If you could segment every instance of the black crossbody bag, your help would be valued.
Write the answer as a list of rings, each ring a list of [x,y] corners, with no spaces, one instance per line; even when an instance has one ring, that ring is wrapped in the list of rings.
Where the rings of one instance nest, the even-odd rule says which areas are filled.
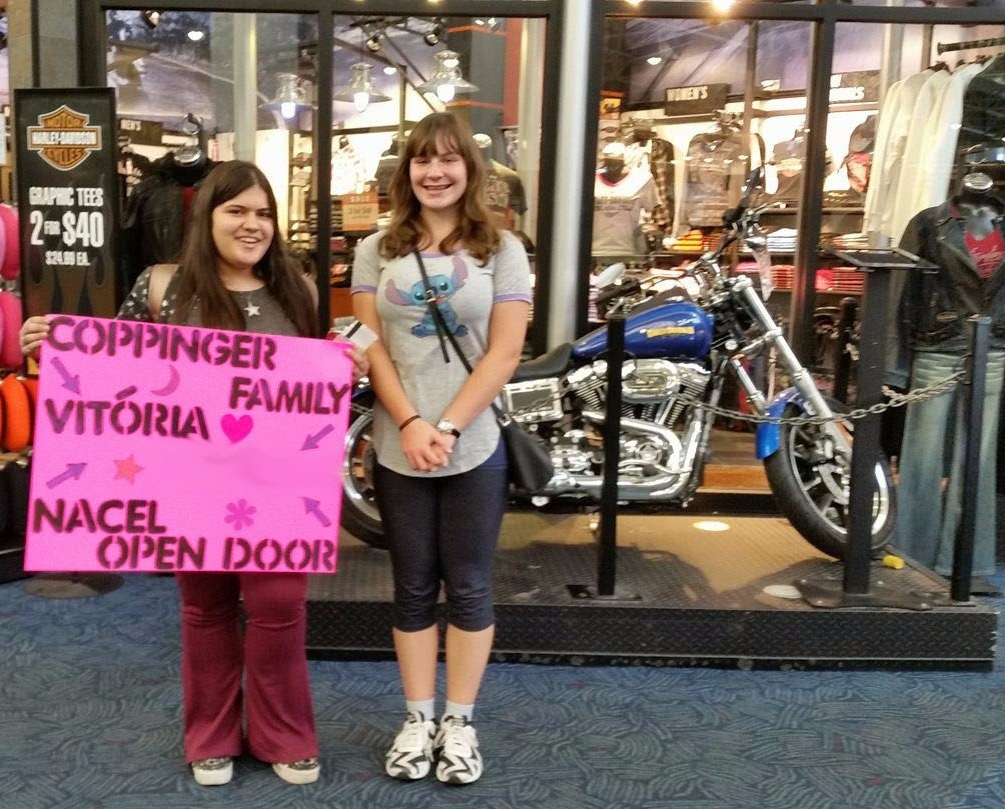
[[[531,435],[517,422],[493,402],[491,406],[495,414],[506,448],[510,481],[519,488],[531,494],[541,491],[551,479],[554,473],[553,463],[547,450],[540,440]],[[414,254],[417,260],[426,294],[426,303],[437,329],[445,361],[449,362],[444,340],[448,340],[468,373],[472,373],[472,367],[446,323],[442,313],[435,302],[436,294],[432,288],[420,253],[416,250]]]

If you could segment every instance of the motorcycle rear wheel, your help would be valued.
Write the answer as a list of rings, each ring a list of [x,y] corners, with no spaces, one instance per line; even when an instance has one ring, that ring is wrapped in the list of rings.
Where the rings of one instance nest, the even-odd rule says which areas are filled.
[[[826,435],[820,426],[809,424],[795,425],[781,424],[780,449],[764,460],[767,477],[779,509],[806,540],[821,552],[840,560],[845,558],[848,541],[848,504],[850,473],[850,458],[843,458],[825,450]],[[875,467],[877,489],[873,496],[872,550],[874,555],[885,546],[893,529],[895,514],[895,487],[887,461],[882,457]],[[801,407],[790,403],[783,411],[783,419],[806,415]],[[838,423],[851,441],[853,433],[853,422],[846,421]],[[848,410],[837,401],[828,399],[832,412],[839,414]]]
[[[372,444],[372,434],[374,393],[368,392],[353,399],[349,425],[345,437],[345,455],[341,473],[342,501],[341,522],[344,529],[372,547],[386,550],[386,540],[376,503],[373,477],[375,454]]]

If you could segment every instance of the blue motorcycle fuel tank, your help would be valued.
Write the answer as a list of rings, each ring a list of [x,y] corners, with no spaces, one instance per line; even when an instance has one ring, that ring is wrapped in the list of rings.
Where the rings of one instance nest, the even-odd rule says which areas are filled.
[[[710,350],[713,333],[713,322],[711,316],[696,304],[689,301],[676,300],[667,302],[646,310],[630,314],[626,319],[625,332],[625,352],[637,358],[704,359]],[[603,326],[583,336],[573,346],[572,353],[574,358],[581,361],[589,361],[607,349],[607,327]]]

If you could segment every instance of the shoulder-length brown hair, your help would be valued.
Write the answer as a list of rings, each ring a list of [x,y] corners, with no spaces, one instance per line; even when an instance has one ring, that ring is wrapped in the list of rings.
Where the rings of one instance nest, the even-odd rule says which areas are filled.
[[[215,209],[251,187],[259,187],[265,192],[275,229],[269,248],[252,272],[260,279],[302,336],[317,336],[319,329],[313,303],[305,282],[294,267],[278,228],[277,204],[273,191],[264,173],[251,162],[233,160],[216,165],[202,182],[195,196],[182,252],[176,305],[173,322],[184,324],[198,301],[200,322],[207,327],[240,330],[246,329],[245,320],[232,296],[223,283],[217,270],[219,255],[212,236],[212,216]]]
[[[459,204],[459,219],[457,227],[441,241],[438,247],[441,252],[449,254],[461,246],[482,264],[499,249],[500,233],[484,200],[486,175],[484,163],[467,124],[448,112],[430,114],[418,122],[409,135],[395,171],[389,182],[389,193],[392,215],[391,221],[380,243],[380,254],[389,259],[406,255],[417,249],[426,234],[420,218],[421,206],[412,189],[410,177],[411,158],[437,155],[444,149],[460,155],[467,169],[467,185]]]

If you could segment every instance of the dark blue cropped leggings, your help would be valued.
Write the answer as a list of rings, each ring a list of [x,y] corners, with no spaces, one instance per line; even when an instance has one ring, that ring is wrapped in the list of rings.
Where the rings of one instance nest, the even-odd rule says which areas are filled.
[[[421,631],[435,624],[435,611],[442,581],[445,586],[449,624],[466,631],[481,631],[495,623],[491,582],[494,558],[501,522],[507,503],[507,469],[487,464],[465,473],[441,477],[424,477],[398,474],[378,464],[375,469],[376,496],[390,550],[394,580],[394,627],[402,631]]]

